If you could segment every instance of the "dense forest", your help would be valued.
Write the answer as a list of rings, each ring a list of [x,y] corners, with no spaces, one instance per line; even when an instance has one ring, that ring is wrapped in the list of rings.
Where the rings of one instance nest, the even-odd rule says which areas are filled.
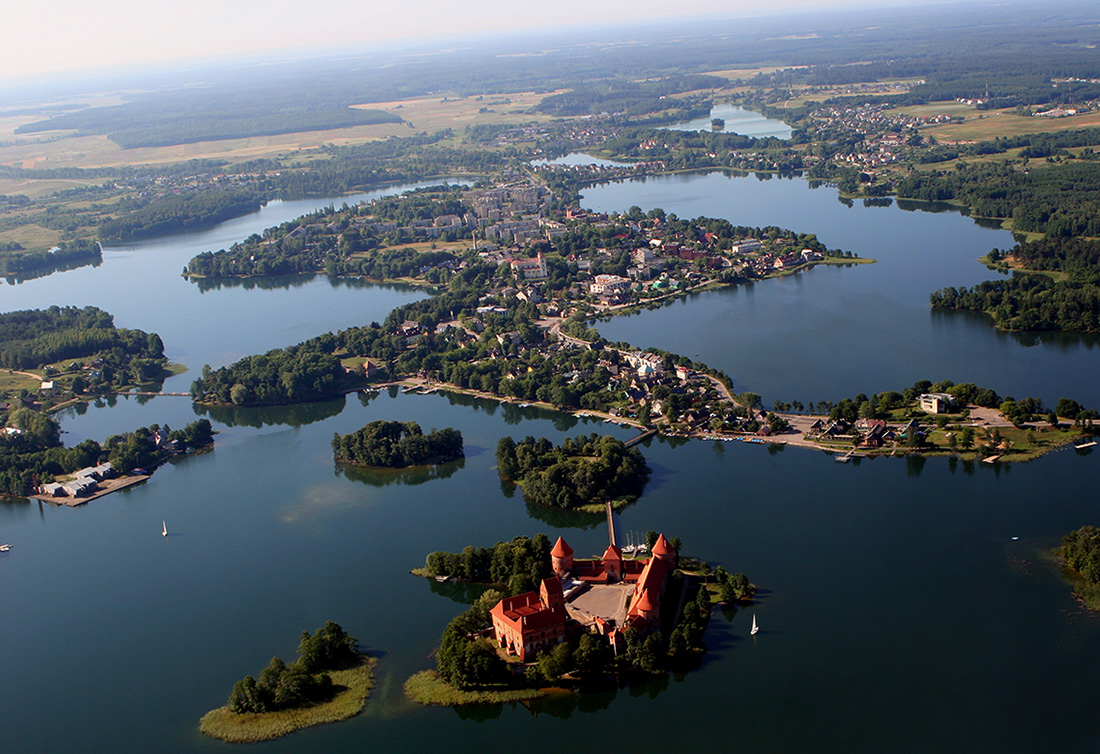
[[[1054,164],[1045,163],[1026,171],[1002,162],[960,164],[954,172],[913,172],[897,183],[896,192],[899,197],[935,201],[956,200],[968,206],[973,215],[1011,220],[1015,231],[1044,233],[1051,237],[1100,236],[1100,161],[1073,160]]]
[[[99,237],[105,241],[126,241],[206,227],[258,210],[262,203],[261,195],[256,191],[227,190],[175,195],[155,200],[145,206],[116,218],[105,221],[99,227]]]
[[[1002,280],[986,281],[971,287],[948,287],[932,293],[930,299],[932,306],[937,308],[965,310],[988,313],[992,317],[997,327],[1007,330],[1029,330],[1040,331],[1063,330],[1083,332],[1100,332],[1100,284],[1055,281],[1043,275],[1025,274]]]
[[[651,471],[640,451],[625,448],[622,442],[612,437],[594,434],[565,439],[558,447],[545,438],[528,437],[517,444],[511,437],[503,437],[498,443],[496,457],[501,481],[517,483],[522,487],[525,499],[538,504],[570,509],[574,509],[611,500],[615,502],[631,502],[641,496]]]
[[[191,393],[194,400],[205,403],[243,405],[276,405],[326,400],[339,396],[343,377],[345,373],[340,361],[329,352],[320,351],[304,345],[275,349],[264,354],[247,357],[229,366],[213,370],[207,364],[203,369],[201,377],[192,383]]]
[[[448,427],[425,435],[417,422],[404,422],[376,420],[347,435],[335,434],[331,443],[337,461],[377,467],[401,468],[412,466],[443,463],[464,457],[462,434],[457,430]]]
[[[153,469],[171,454],[209,446],[213,441],[213,430],[209,419],[199,419],[179,431],[157,425],[110,437],[101,445],[93,440],[86,440],[69,449],[61,445],[59,424],[47,414],[25,408],[16,408],[7,417],[7,425],[20,431],[0,434],[0,495],[16,497],[33,494],[35,477],[43,484],[55,477],[107,461],[118,471],[126,473],[135,468]],[[157,444],[156,435],[162,428],[167,434],[168,444]]]
[[[101,359],[100,372],[127,370],[136,365],[144,377],[163,369],[166,363],[160,336],[142,331],[116,328],[110,314],[95,307],[53,307],[43,310],[22,310],[0,314],[0,368],[28,369],[76,357]]]

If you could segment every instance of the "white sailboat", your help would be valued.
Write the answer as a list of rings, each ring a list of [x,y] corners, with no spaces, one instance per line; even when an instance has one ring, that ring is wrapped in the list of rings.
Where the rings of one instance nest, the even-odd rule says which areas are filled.
[[[752,635],[756,635],[759,631],[759,629],[756,618],[756,616],[754,613],[753,621],[750,633]]]
[[[166,528],[166,524],[164,520],[162,520],[162,536],[167,537],[168,533]]]

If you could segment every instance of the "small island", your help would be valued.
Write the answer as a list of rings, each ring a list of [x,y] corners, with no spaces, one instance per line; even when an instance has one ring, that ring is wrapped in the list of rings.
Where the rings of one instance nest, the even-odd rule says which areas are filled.
[[[418,423],[377,420],[348,435],[334,435],[332,446],[335,458],[339,462],[373,467],[398,468],[444,463],[464,458],[463,442],[461,432],[452,428],[437,429],[425,436]]]
[[[1085,606],[1091,610],[1100,610],[1100,528],[1087,525],[1063,537],[1063,546],[1055,552],[1063,560],[1063,574],[1072,584],[1075,592]]]
[[[276,739],[301,728],[348,719],[363,710],[373,684],[373,673],[377,660],[359,652],[357,640],[347,634],[339,624],[329,621],[312,635],[303,632],[298,650],[299,658],[288,666],[280,657],[274,657],[257,680],[250,675],[235,684],[226,706],[212,710],[200,719],[200,731],[209,736],[233,743],[255,742]]]
[[[519,701],[543,696],[548,687],[582,687],[603,681],[641,677],[694,667],[706,649],[702,639],[710,618],[714,591],[728,605],[751,602],[756,589],[743,574],[730,574],[720,567],[712,574],[709,564],[679,558],[680,541],[650,530],[645,544],[621,549],[612,541],[600,559],[574,559],[572,549],[561,536],[551,547],[547,536],[519,537],[489,549],[468,547],[461,553],[431,552],[424,568],[413,572],[443,581],[456,579],[491,585],[468,610],[455,618],[445,629],[436,656],[437,668],[413,675],[404,685],[407,697],[426,706]]]
[[[528,437],[517,444],[511,437],[504,437],[498,442],[497,453],[498,472],[502,481],[520,486],[527,500],[537,504],[587,512],[602,513],[608,500],[616,510],[634,501],[643,493],[651,471],[640,451],[626,447],[622,441],[595,433],[566,439],[556,447],[548,439]]]

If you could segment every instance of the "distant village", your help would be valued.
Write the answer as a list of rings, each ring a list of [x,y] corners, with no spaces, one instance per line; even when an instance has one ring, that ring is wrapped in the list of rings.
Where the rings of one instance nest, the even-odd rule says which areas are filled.
[[[613,422],[674,435],[786,443],[833,450],[933,449],[919,417],[952,414],[954,421],[967,421],[949,394],[924,395],[893,417],[824,417],[777,409],[770,411],[734,395],[720,374],[666,354],[603,342],[585,321],[708,287],[798,272],[827,261],[862,261],[824,247],[817,239],[776,228],[749,229],[703,218],[685,221],[657,210],[610,215],[564,205],[534,174],[517,172],[502,177],[491,185],[462,190],[440,188],[438,195],[459,199],[464,211],[398,222],[375,212],[382,199],[285,229],[285,236],[268,235],[260,247],[278,251],[284,238],[293,238],[321,269],[349,232],[382,240],[374,251],[350,253],[350,262],[412,243],[425,262],[412,268],[409,276],[440,284],[452,275],[477,265],[497,268],[476,307],[431,325],[410,319],[393,326],[409,350],[426,337],[460,348],[469,344],[486,343],[485,360],[504,364],[504,383],[451,385],[427,367],[407,375],[392,375],[387,359],[368,358],[346,369],[376,384],[395,378],[409,390],[459,389],[492,398],[564,408]],[[537,364],[553,363],[555,374],[595,399],[576,402],[510,397],[507,380],[524,381]],[[538,318],[520,328],[512,315],[519,305]],[[1014,426],[1000,414],[974,426]]]

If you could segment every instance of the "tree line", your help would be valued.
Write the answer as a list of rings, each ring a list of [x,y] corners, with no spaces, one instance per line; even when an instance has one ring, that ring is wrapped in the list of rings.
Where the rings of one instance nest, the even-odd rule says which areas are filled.
[[[161,367],[166,363],[163,351],[163,343],[158,335],[137,330],[116,328],[110,314],[96,307],[52,306],[43,310],[21,310],[0,314],[0,367],[26,369],[76,357],[100,358],[104,361],[100,368],[121,369],[129,368],[131,359],[151,360]]]
[[[81,262],[87,263],[102,260],[100,246],[94,241],[87,238],[60,242],[56,247],[46,250],[25,250],[20,244],[12,242],[0,244],[0,275],[20,276],[46,269],[62,267]]]
[[[263,195],[259,190],[207,190],[196,193],[174,195],[155,199],[145,206],[116,218],[104,221],[99,227],[98,234],[103,241],[125,241],[206,227],[237,217],[257,211],[263,202]]]
[[[430,576],[452,576],[468,582],[499,585],[505,588],[510,596],[536,590],[541,580],[552,575],[550,564],[551,545],[547,536],[541,532],[532,539],[525,536],[516,537],[507,542],[499,542],[491,548],[466,546],[459,554],[440,551],[430,553],[426,558],[425,569]]]
[[[948,287],[930,294],[931,305],[936,308],[973,311],[989,314],[998,328],[1013,331],[1039,331],[1062,330],[1082,332],[1100,332],[1100,284],[1052,280],[1044,275],[1016,275],[1008,279],[983,282],[971,287]]]

